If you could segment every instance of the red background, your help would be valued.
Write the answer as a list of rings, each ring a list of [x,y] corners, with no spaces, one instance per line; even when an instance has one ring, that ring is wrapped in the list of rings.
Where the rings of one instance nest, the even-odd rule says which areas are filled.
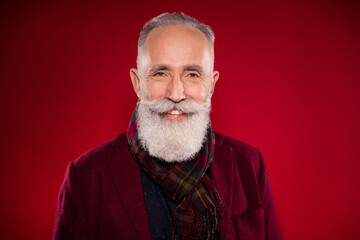
[[[220,73],[213,100],[212,122],[215,130],[241,139],[259,148],[265,157],[272,181],[274,195],[284,239],[360,239],[359,173],[360,167],[360,120],[359,5],[349,1],[304,1],[276,3],[253,1],[240,1],[215,3],[194,1],[110,3],[75,4],[71,3],[27,3],[19,2],[1,3],[0,21],[0,105],[1,109],[0,128],[0,162],[0,239],[50,239],[58,192],[68,163],[87,150],[114,137],[127,128],[128,121],[136,102],[129,76],[129,69],[135,66],[137,37],[142,25],[151,18],[165,11],[183,11],[212,26],[216,36],[215,50],[216,54],[215,67]]]

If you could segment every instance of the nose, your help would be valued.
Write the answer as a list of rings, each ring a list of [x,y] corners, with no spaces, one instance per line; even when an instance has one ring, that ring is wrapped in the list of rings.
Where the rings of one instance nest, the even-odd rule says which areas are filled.
[[[182,81],[181,78],[177,77],[175,79],[175,76],[169,84],[168,93],[167,99],[168,98],[174,102],[179,102],[185,99],[186,97],[184,91],[184,86]]]

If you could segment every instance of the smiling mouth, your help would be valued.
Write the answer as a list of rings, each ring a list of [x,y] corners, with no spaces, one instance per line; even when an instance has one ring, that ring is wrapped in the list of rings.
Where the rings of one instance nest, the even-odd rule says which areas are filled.
[[[184,114],[182,112],[176,109],[175,109],[171,111],[166,113],[166,114],[177,115]]]
[[[163,116],[167,119],[172,120],[179,120],[185,118],[187,115],[187,113],[185,113],[179,110],[175,109],[172,110],[168,112],[164,113],[163,112]]]

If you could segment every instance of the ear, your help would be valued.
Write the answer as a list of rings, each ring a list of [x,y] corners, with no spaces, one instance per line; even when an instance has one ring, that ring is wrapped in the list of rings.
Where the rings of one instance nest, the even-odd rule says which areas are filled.
[[[214,91],[215,85],[219,78],[219,73],[218,71],[214,71],[213,74],[213,76],[211,84],[211,97]]]
[[[130,76],[134,90],[137,96],[140,98],[140,80],[138,76],[138,72],[137,69],[133,68],[131,68],[130,71]]]

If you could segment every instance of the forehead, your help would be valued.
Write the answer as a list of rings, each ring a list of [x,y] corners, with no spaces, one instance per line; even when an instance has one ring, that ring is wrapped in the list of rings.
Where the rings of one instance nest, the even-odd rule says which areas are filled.
[[[143,46],[143,52],[146,52],[149,56],[152,64],[157,64],[161,63],[166,64],[170,63],[175,65],[178,64],[206,64],[211,55],[211,49],[210,44],[204,34],[199,30],[197,28],[179,25],[170,25],[168,26],[160,27],[155,29],[150,32]]]

